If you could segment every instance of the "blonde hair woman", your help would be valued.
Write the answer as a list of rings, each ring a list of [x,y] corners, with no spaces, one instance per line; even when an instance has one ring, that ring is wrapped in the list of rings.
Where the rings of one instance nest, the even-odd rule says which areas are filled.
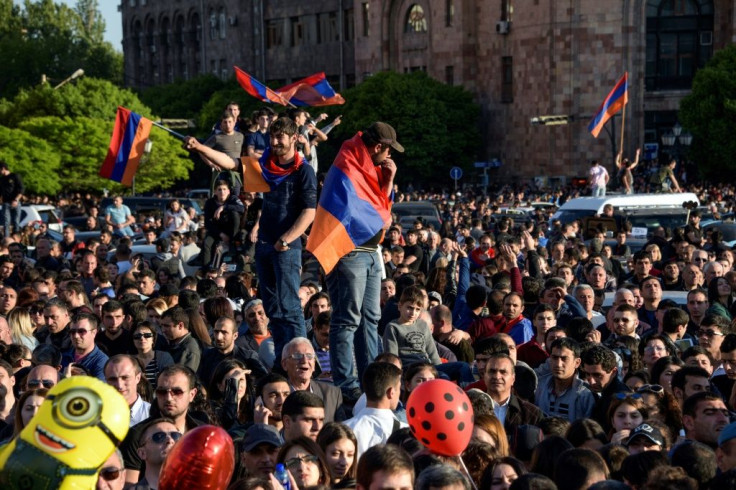
[[[38,344],[38,342],[33,334],[34,330],[29,311],[27,308],[19,307],[15,307],[8,315],[7,321],[10,327],[13,343],[23,345],[33,351]]]

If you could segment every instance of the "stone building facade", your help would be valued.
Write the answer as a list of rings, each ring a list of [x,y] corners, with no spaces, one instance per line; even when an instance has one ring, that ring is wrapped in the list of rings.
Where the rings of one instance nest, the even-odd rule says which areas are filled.
[[[585,174],[590,159],[596,158],[612,166],[614,144],[605,129],[597,140],[587,131],[589,119],[624,72],[629,72],[629,102],[625,115],[624,154],[633,156],[635,148],[654,143],[662,145],[662,136],[676,124],[679,101],[688,93],[695,71],[712,57],[712,53],[734,41],[735,0],[620,0],[612,3],[593,0],[223,0],[180,0],[165,3],[152,0],[123,0],[125,72],[130,85],[156,84],[206,71],[228,76],[233,63],[261,79],[287,82],[323,70],[336,87],[349,86],[385,69],[401,72],[423,70],[436,79],[468,88],[482,107],[483,160],[500,159],[503,166],[491,170],[496,178],[511,180],[522,177],[563,178]],[[531,119],[541,115],[568,116],[566,125],[531,125]],[[614,128],[616,147],[620,141],[621,115],[606,127]]]

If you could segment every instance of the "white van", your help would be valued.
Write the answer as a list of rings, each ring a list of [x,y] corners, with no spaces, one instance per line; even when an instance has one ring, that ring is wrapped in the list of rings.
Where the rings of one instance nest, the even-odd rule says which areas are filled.
[[[623,195],[600,197],[583,197],[572,199],[561,206],[550,219],[550,224],[558,219],[562,224],[570,223],[575,220],[602,214],[604,206],[608,204],[613,205],[615,214],[622,214],[626,211],[632,211],[640,209],[683,209],[684,202],[693,201],[699,205],[698,197],[693,193],[664,193],[660,194],[645,194]]]
[[[49,229],[57,232],[62,233],[63,224],[57,213],[57,209],[50,205],[21,205],[20,222],[21,228],[33,223],[46,223]],[[0,222],[2,222],[4,214],[2,210],[2,206],[0,206]]]

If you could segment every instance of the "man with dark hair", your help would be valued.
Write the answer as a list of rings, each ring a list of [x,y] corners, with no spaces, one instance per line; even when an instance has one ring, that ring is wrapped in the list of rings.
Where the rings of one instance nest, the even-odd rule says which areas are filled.
[[[44,308],[44,314],[46,321],[46,327],[38,329],[35,333],[36,338],[42,343],[51,344],[62,352],[69,350],[72,346],[69,331],[70,317],[66,303],[57,297],[48,301]]]
[[[544,416],[540,409],[513,393],[513,387],[516,380],[514,360],[507,354],[495,353],[490,356],[486,365],[483,378],[492,402],[494,414],[504,426],[507,434],[513,434],[519,425],[536,425]]]
[[[183,434],[201,425],[202,422],[194,418],[190,412],[191,405],[197,393],[196,382],[196,374],[190,369],[182,365],[175,364],[163,369],[159,375],[155,392],[159,415],[153,417],[165,417],[173,420],[177,431]],[[120,448],[124,458],[126,473],[126,484],[137,484],[144,465],[138,453],[139,442],[141,438],[141,432],[150,418],[130,429]]]
[[[511,336],[516,344],[519,345],[526,343],[534,337],[534,333],[531,321],[523,316],[524,308],[524,300],[521,294],[514,292],[510,292],[504,296],[503,303],[503,323],[498,326],[500,332],[505,333]]]
[[[110,300],[102,305],[102,323],[105,329],[98,333],[96,338],[96,342],[101,349],[110,357],[120,354],[129,354],[135,352],[133,342],[129,328],[125,328],[125,318],[123,305],[119,302],[115,300]]]
[[[595,403],[595,397],[588,387],[577,375],[577,370],[581,362],[579,344],[572,339],[565,337],[555,340],[552,344],[548,362],[551,374],[541,380],[535,394],[535,400],[538,407],[548,416],[560,416],[572,421],[582,418],[590,417]]]
[[[715,362],[716,371],[720,367],[721,357],[720,347],[725,337],[730,331],[730,323],[726,317],[709,313],[703,317],[698,330],[695,332],[699,344],[708,350]],[[721,374],[715,371],[714,372],[716,375]]]
[[[15,408],[16,400],[13,388],[15,385],[16,380],[13,374],[12,366],[4,360],[0,359],[0,386],[6,389],[4,395],[0,401],[0,419],[10,425],[12,434],[12,425],[14,422]]]
[[[685,470],[688,475],[699,482],[708,482],[716,475],[718,468],[716,461],[716,455],[711,447],[695,441],[691,441],[688,443],[680,444],[673,449],[671,455],[671,462],[672,466],[679,467]]]
[[[269,112],[266,108],[262,108],[255,113],[255,122],[257,126],[256,130],[248,133],[245,144],[247,156],[259,159],[270,146],[270,142],[269,138],[268,129],[271,123],[271,118]]]
[[[638,316],[640,321],[648,323],[653,329],[657,329],[659,325],[656,315],[657,308],[662,298],[662,287],[659,278],[652,276],[645,276],[640,282],[641,295],[645,302],[638,311]]]
[[[363,389],[366,396],[366,407],[355,413],[354,417],[345,421],[345,424],[351,428],[355,434],[358,442],[356,458],[358,458],[369,448],[377,444],[385,444],[393,432],[406,425],[399,422],[393,414],[399,403],[401,388],[401,370],[391,363],[385,362],[373,362],[366,367],[363,377]]]
[[[276,373],[270,373],[259,379],[256,385],[256,394],[258,398],[255,403],[254,418],[255,423],[271,425],[280,432],[283,428],[282,417],[282,410],[284,402],[291,392],[288,380],[284,377]]]
[[[710,384],[708,372],[703,368],[692,366],[684,366],[673,375],[671,381],[672,393],[682,410],[685,401],[691,396],[696,393],[710,390]]]
[[[119,354],[110,358],[106,363],[104,367],[104,371],[105,381],[119,392],[127,402],[130,409],[130,423],[131,427],[141,422],[149,417],[151,404],[143,399],[138,392],[140,383],[143,378],[143,373],[141,367],[136,358],[126,354]]]
[[[261,174],[270,191],[264,194],[258,241],[256,248],[256,259],[261,297],[270,320],[276,355],[275,365],[279,365],[283,347],[291,338],[307,336],[298,295],[300,284],[301,256],[301,236],[313,221],[315,214],[317,190],[316,175],[308,164],[304,165],[304,159],[296,153],[297,125],[290,119],[281,117],[270,126],[271,148],[260,158]],[[242,170],[242,162],[234,160],[225,154],[205,147],[194,138],[185,139],[186,147],[208,157],[218,168]]]
[[[95,338],[98,328],[98,319],[94,314],[88,313],[80,313],[74,316],[69,331],[73,348],[65,353],[62,358],[62,368],[66,368],[73,363],[78,365],[85,369],[88,374],[103,381],[105,380],[104,371],[104,367],[109,357],[95,344]]]
[[[710,305],[707,292],[706,290],[697,287],[688,291],[687,296],[687,310],[690,316],[690,322],[688,323],[687,330],[690,335],[695,336]]]
[[[602,481],[608,479],[608,469],[604,460],[598,453],[589,449],[578,448],[574,449],[568,449],[561,454],[555,465],[554,480],[559,489],[572,490],[583,490],[587,489],[596,482]]]
[[[250,371],[254,373],[254,377],[257,379],[267,374],[267,370],[260,360],[257,353],[249,349],[236,345],[235,341],[238,336],[237,326],[232,318],[226,317],[221,317],[215,323],[213,330],[213,347],[205,350],[202,355],[198,370],[198,376],[205,386],[209,385],[211,377],[219,363],[226,359],[232,358],[241,361]]]
[[[608,409],[613,397],[620,393],[626,393],[632,390],[618,378],[617,358],[613,351],[602,345],[593,345],[583,351],[581,355],[582,373],[582,379],[587,382],[591,390],[599,396],[593,409],[591,417],[600,423],[606,432],[611,429]]]
[[[185,310],[179,306],[175,306],[165,311],[162,315],[160,321],[160,327],[166,342],[165,350],[170,353],[175,363],[184,365],[196,372],[199,366],[201,355],[201,349],[195,338],[191,336],[189,325],[189,317]]]
[[[21,201],[25,189],[22,181],[19,175],[10,171],[8,165],[5,161],[0,161],[0,196],[2,200],[4,216],[4,235],[7,239],[11,234],[11,229],[15,232],[20,232],[20,227]]]
[[[410,455],[404,449],[390,444],[373,446],[365,452],[358,462],[357,473],[357,490],[412,490],[414,486],[414,464]]]
[[[242,467],[246,469],[248,476],[265,478],[268,479],[275,469],[276,462],[279,449],[284,443],[283,439],[277,430],[270,425],[254,424],[246,430],[240,446],[240,460]]]
[[[689,315],[683,310],[676,307],[668,308],[664,313],[661,326],[662,334],[666,336],[676,345],[676,341],[685,338],[685,336],[690,337],[686,330],[689,319]]]
[[[683,422],[686,438],[703,443],[715,450],[718,446],[718,440],[722,431],[729,423],[729,413],[722,399],[716,394],[707,391],[703,391],[686,398],[682,408]]]
[[[145,471],[144,478],[135,485],[131,490],[141,490],[146,489],[159,488],[159,478],[161,469],[164,461],[176,442],[182,437],[182,433],[179,432],[172,419],[163,418],[149,420],[143,424],[138,444],[137,454],[145,464]]]
[[[311,392],[305,391],[293,391],[286,399],[283,404],[281,412],[283,425],[283,434],[284,438],[287,442],[301,436],[305,436],[315,440],[325,421],[325,406],[321,398]]]
[[[458,470],[446,464],[437,464],[426,468],[418,475],[414,489],[417,490],[471,490],[471,485],[469,480]]]
[[[726,374],[715,375],[711,377],[711,383],[717,388],[719,392],[727,396],[731,394],[736,380],[736,334],[730,333],[724,336],[719,348],[721,355],[721,369]],[[727,405],[732,409],[731,405],[727,399]]]

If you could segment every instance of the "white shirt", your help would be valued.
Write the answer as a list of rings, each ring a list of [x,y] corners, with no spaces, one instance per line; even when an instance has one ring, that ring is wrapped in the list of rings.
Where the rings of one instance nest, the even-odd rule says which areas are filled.
[[[130,425],[131,427],[141,422],[149,417],[151,403],[144,401],[139,395],[137,399],[134,403],[130,408]]]
[[[354,417],[343,422],[352,429],[355,434],[358,445],[356,458],[359,458],[366,450],[375,445],[386,443],[389,437],[392,433],[395,425],[398,421],[390,409],[381,409],[366,407],[356,413]],[[398,422],[401,429],[409,426],[407,424]]]

